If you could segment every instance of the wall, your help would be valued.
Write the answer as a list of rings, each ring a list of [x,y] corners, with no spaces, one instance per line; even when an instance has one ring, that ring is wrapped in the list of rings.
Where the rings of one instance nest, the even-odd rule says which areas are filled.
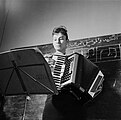
[[[26,46],[39,45],[49,43],[51,43],[51,32],[54,27],[59,25],[63,25],[67,26],[70,40],[74,40],[79,39],[86,38],[103,35],[118,33],[120,33],[121,29],[121,15],[120,17],[121,11],[121,1],[119,0],[65,0],[1,0],[1,5],[6,7],[5,8],[5,16],[3,16],[4,21],[2,23],[5,27],[3,28],[4,33],[3,37],[0,38],[1,42],[0,51],[4,51],[13,48]]]

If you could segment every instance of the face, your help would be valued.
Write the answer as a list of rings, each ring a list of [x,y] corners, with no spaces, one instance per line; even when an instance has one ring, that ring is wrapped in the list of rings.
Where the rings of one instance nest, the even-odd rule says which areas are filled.
[[[66,36],[61,33],[57,33],[53,35],[53,45],[56,51],[65,52],[65,51],[67,47],[68,39],[67,41]]]

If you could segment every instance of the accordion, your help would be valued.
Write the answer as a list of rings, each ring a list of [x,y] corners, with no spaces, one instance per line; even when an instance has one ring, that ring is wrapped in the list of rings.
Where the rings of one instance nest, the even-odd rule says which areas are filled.
[[[75,53],[68,56],[54,55],[53,55],[52,59],[54,59],[55,63],[54,61],[53,69],[52,73],[53,79],[57,88],[57,90],[59,90],[63,89],[63,87],[69,84],[73,84],[72,83],[80,89],[78,90],[82,93],[86,92],[92,98],[93,98],[101,92],[102,88],[102,84],[104,79],[104,75],[103,74],[96,65],[82,55],[77,53]],[[72,91],[76,97],[80,99],[80,92]],[[79,93],[79,95],[77,94]]]

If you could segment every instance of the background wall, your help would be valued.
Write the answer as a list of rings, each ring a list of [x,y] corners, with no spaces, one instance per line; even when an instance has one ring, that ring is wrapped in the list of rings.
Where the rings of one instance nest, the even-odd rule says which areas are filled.
[[[0,26],[1,24],[0,31],[0,42],[0,51],[3,51],[8,50],[12,48],[18,47],[38,45],[49,43],[51,43],[51,32],[54,27],[60,25],[65,25],[68,29],[70,40],[72,40],[90,37],[102,35],[112,34],[121,32],[121,1],[119,0],[0,0],[0,14],[1,12],[0,21]]]

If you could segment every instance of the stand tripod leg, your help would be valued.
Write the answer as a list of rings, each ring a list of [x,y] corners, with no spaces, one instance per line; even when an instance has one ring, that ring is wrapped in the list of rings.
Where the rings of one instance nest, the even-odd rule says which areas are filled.
[[[24,109],[23,113],[22,118],[21,120],[24,120],[26,115],[27,102],[28,101],[31,99],[29,96],[26,96],[25,100]]]

